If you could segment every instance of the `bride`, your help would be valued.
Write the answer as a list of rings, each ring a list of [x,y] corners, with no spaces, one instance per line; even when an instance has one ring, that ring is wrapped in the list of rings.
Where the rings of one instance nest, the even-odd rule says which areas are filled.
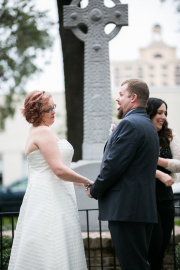
[[[22,112],[28,122],[32,124],[26,144],[25,153],[27,157],[29,169],[29,182],[20,211],[13,244],[8,270],[83,270],[87,269],[81,232],[74,188],[72,183],[84,186],[88,188],[93,182],[70,169],[70,166],[73,154],[73,148],[69,142],[64,139],[60,140],[56,138],[49,126],[53,125],[55,118],[55,110],[56,106],[50,94],[44,91],[33,91],[27,95]]]

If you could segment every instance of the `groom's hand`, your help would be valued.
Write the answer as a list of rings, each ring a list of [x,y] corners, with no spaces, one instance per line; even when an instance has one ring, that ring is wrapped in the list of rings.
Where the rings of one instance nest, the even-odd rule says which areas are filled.
[[[90,193],[90,189],[92,185],[90,185],[87,187],[84,186],[85,191],[87,195],[89,198],[93,198]]]
[[[87,190],[85,190],[87,195],[89,198],[93,198],[90,193],[90,188]]]

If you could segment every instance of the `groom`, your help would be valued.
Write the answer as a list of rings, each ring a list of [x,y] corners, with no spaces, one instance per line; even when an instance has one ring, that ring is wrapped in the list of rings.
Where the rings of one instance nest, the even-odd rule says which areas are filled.
[[[119,105],[118,112],[118,118],[123,119],[118,125],[113,132],[107,143],[101,166],[100,174],[90,189],[86,191],[88,196],[99,200],[99,220],[108,220],[111,235],[114,247],[120,263],[122,270],[150,270],[150,266],[147,260],[148,249],[150,240],[153,223],[157,223],[157,217],[155,193],[155,176],[159,152],[159,141],[156,129],[147,114],[145,109],[149,95],[149,90],[146,83],[137,79],[131,79],[122,83],[118,98],[116,100]]]

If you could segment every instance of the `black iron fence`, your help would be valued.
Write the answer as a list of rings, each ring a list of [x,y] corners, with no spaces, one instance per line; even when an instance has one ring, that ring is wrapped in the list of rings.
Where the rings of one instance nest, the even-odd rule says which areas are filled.
[[[12,242],[14,237],[15,223],[15,218],[19,216],[19,212],[8,212],[6,213],[0,213],[0,251],[1,255],[0,259],[0,270],[4,270],[3,267],[3,251],[2,253],[3,247],[3,219],[4,217],[9,218],[11,225],[10,231],[12,232]],[[98,209],[81,209],[83,210],[79,210],[79,212],[84,212],[86,216],[86,223],[87,243],[87,261],[88,269],[91,270],[93,269],[91,261],[92,259],[91,255],[90,238],[90,232],[91,234],[90,228],[89,213],[92,211],[98,211]],[[98,231],[99,235],[100,255],[100,264],[99,269],[103,270],[104,269],[103,256],[102,234],[102,223],[103,222],[99,221],[99,229]],[[173,248],[174,262],[173,267],[174,265],[174,270],[177,270],[176,264],[175,247],[175,228],[173,228]],[[115,270],[117,269],[116,260],[116,255],[114,249],[113,250],[113,264],[110,268]],[[180,213],[180,206],[175,206],[176,210],[179,210]]]

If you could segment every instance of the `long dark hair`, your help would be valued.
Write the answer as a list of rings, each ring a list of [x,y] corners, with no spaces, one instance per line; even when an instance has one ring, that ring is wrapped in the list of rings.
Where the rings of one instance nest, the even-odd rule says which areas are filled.
[[[160,145],[162,148],[166,148],[169,147],[170,143],[170,140],[171,142],[173,138],[172,131],[168,126],[168,123],[166,119],[163,124],[162,129],[159,131],[158,132],[159,137]],[[157,111],[162,104],[165,104],[166,108],[166,112],[167,110],[167,106],[166,102],[160,99],[156,98],[149,98],[147,104],[146,110],[151,120],[157,113]]]

